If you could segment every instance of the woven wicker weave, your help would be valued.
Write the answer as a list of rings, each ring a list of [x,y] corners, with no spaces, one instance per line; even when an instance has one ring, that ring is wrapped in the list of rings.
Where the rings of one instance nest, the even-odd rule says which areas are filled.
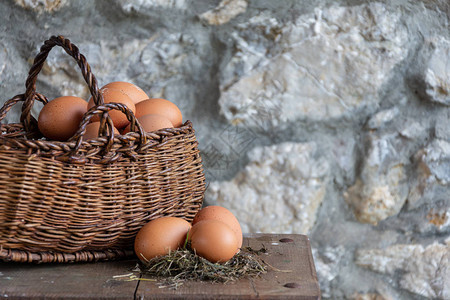
[[[53,36],[44,43],[31,68],[26,84],[26,92],[7,101],[0,111],[0,121],[15,103],[23,102],[20,123],[1,125],[0,146],[0,259],[6,261],[37,262],[73,262],[107,260],[122,258],[133,254],[133,244],[136,233],[148,221],[161,216],[178,216],[190,221],[201,207],[205,188],[205,181],[197,142],[192,124],[188,121],[181,127],[145,133],[133,114],[126,106],[115,103],[104,104],[95,79],[85,58],[69,40],[61,36]],[[76,60],[88,85],[96,105],[86,113],[77,133],[67,142],[50,141],[41,137],[35,118],[30,115],[35,100],[46,103],[47,99],[36,91],[36,78],[53,46],[60,46]],[[107,113],[112,109],[118,109],[125,113],[132,124],[131,133],[114,137],[113,126]],[[101,115],[101,136],[87,142],[82,140],[86,126],[94,115]]]

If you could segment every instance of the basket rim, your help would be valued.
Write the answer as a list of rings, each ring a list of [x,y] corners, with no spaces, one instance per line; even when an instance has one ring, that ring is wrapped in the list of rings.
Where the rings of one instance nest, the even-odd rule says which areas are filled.
[[[159,141],[164,138],[187,133],[187,132],[194,131],[192,123],[189,119],[183,125],[179,127],[159,129],[160,130],[149,132],[145,132],[147,139],[147,144],[151,141]],[[24,137],[9,137],[4,134],[0,131],[0,146],[6,143],[4,141],[15,141],[23,145],[28,145],[33,142],[37,142],[43,146],[61,146],[73,148],[77,141],[61,141],[49,140],[44,138],[38,139],[28,139]],[[139,134],[136,132],[130,132],[123,134],[115,135],[115,141],[136,140],[139,138]],[[88,140],[83,140],[82,144],[86,145],[95,144],[106,140],[107,136],[101,136]],[[5,127],[12,126],[10,127],[16,126],[20,127],[23,123],[10,123],[6,124],[0,124],[0,129],[7,128]]]
[[[56,141],[41,139],[30,139],[25,136],[28,132],[19,132],[24,136],[6,136],[0,131],[0,151],[7,151],[15,155],[14,151],[28,156],[47,157],[60,161],[78,164],[84,164],[88,162],[95,163],[111,163],[124,156],[129,157],[133,160],[137,159],[139,154],[143,154],[151,148],[157,148],[163,145],[168,141],[185,136],[196,135],[191,121],[187,120],[181,127],[161,129],[153,132],[143,132],[144,136],[137,132],[130,132],[124,135],[114,135],[114,140],[109,136],[102,136],[79,143],[75,140],[71,141]],[[8,125],[21,127],[21,123],[11,123],[9,124],[0,124],[0,129],[3,131]],[[85,155],[92,151],[101,153],[100,156]],[[145,142],[141,143],[143,137]],[[111,147],[107,146],[109,142]]]

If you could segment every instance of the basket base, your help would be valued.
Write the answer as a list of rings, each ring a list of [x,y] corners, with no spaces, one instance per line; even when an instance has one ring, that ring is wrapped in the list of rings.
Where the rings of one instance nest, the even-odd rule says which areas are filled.
[[[0,249],[0,260],[6,262],[38,263],[64,263],[87,262],[93,262],[111,260],[118,260],[134,256],[134,250],[127,250],[113,249],[100,251],[88,250],[80,251],[72,253],[54,252],[47,251],[37,252],[32,252],[23,250],[11,249]]]

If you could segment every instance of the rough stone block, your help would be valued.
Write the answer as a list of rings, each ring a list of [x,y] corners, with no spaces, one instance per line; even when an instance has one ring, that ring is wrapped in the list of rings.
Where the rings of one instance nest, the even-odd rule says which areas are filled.
[[[308,233],[316,221],[316,214],[325,196],[328,179],[329,166],[327,161],[321,156],[314,143],[301,144],[291,143],[283,143],[283,144],[266,147],[257,147],[249,152],[249,162],[243,171],[237,174],[231,181],[217,182],[212,182],[207,190],[205,197],[207,203],[227,207],[235,214],[241,224],[243,232],[287,232]]]
[[[450,282],[450,239],[444,244],[436,242],[425,247],[421,245],[415,244],[408,245],[404,244],[399,244],[391,246],[385,249],[361,249],[357,251],[355,260],[358,265],[365,267],[377,272],[394,276],[396,272],[400,272],[399,284],[401,288],[425,297],[442,299],[446,299],[450,298],[450,287],[447,282]]]

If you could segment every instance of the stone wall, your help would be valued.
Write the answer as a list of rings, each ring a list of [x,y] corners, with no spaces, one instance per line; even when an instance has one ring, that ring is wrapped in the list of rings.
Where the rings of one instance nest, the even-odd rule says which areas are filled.
[[[450,299],[450,6],[446,0],[398,1],[340,1],[202,0],[106,0],[86,1],[64,0],[11,0],[0,2],[0,89],[3,102],[24,90],[24,84],[30,63],[44,40],[57,33],[69,37],[87,58],[100,84],[117,80],[134,82],[154,97],[163,97],[176,103],[196,129],[209,185],[205,200],[207,204],[218,204],[230,208],[239,219],[245,232],[304,233],[310,236],[323,297],[338,299]],[[60,49],[52,51],[38,81],[38,90],[50,98],[60,95],[88,96],[88,91],[74,62]],[[18,121],[18,106],[6,121]]]

